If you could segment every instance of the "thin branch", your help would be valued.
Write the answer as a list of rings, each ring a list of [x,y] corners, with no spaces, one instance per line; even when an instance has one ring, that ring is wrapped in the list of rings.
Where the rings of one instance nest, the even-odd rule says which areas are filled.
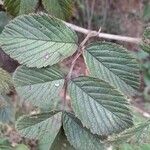
[[[128,42],[133,43],[139,44],[141,41],[141,39],[140,38],[136,38],[125,36],[110,34],[100,32],[99,34],[97,31],[95,31],[87,30],[87,29],[80,27],[70,23],[64,22],[65,24],[73,30],[87,35],[88,34],[90,33],[88,32],[93,32],[94,34],[94,31],[96,35],[97,33],[97,37],[107,39],[115,40]]]
[[[90,31],[85,38],[81,43],[78,48],[77,51],[77,52],[72,61],[70,69],[67,76],[66,75],[64,86],[64,90],[63,101],[63,105],[65,109],[66,103],[67,89],[68,85],[68,81],[71,79],[72,73],[73,70],[77,60],[81,55],[82,54],[85,47],[84,47],[86,43],[89,39],[90,37],[97,36],[97,35],[101,30],[100,28],[98,32],[94,32]]]

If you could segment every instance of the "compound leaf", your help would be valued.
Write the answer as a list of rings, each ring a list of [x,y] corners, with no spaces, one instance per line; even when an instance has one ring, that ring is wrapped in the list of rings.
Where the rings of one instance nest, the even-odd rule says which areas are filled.
[[[15,17],[16,16],[24,14],[28,14],[34,12],[36,8],[38,1],[39,0],[5,0],[4,2],[4,6],[5,6],[8,13]]]
[[[17,91],[18,91],[19,95],[23,97],[26,100],[32,103],[33,105],[38,106],[42,108],[49,108],[51,104],[52,106],[54,101],[59,95],[59,91],[60,92],[63,86],[64,82],[64,76],[61,71],[60,72],[57,66],[53,66],[39,69],[37,68],[29,68],[25,66],[20,66],[22,67],[18,67],[13,76],[14,83]]]
[[[67,20],[65,19],[68,19],[70,17],[73,11],[73,1],[71,0],[43,0],[43,4],[46,10],[51,14],[57,17],[58,18]]]
[[[128,103],[124,96],[114,88],[112,87],[107,83],[101,80],[95,78],[89,77],[81,77],[73,79],[69,85],[69,92],[72,100],[71,101],[73,109],[76,115],[87,128],[90,129],[93,134],[98,134],[104,136],[120,132],[127,128],[131,127],[133,124],[132,119],[132,115],[130,114],[130,110],[128,107]]]
[[[45,147],[43,148],[50,149],[57,135],[58,134],[62,124],[61,121],[61,112],[43,112],[43,113],[32,115],[23,116],[19,118],[16,124],[16,128],[23,136],[28,138],[35,139],[39,140],[39,149],[42,150],[43,146]]]
[[[100,137],[99,139],[97,135],[93,135],[92,133],[82,126],[81,122],[71,114],[69,113],[64,113],[63,116],[63,125],[65,132],[66,135],[69,141],[76,149],[89,150],[104,150],[104,146],[100,141]]]
[[[14,59],[18,60],[20,64],[24,64],[30,67],[35,67],[39,68],[55,64],[70,56],[76,51],[77,47],[77,37],[75,33],[69,28],[60,20],[49,16],[46,14],[34,14],[30,15],[26,15],[20,16],[11,21],[8,25],[6,25],[1,35],[2,49]]]
[[[91,75],[95,77],[99,78],[107,82],[111,85],[115,87],[124,93],[129,96],[133,96],[136,92],[136,88],[137,90],[139,86],[139,66],[136,61],[135,58],[132,57],[130,53],[120,46],[112,43],[104,42],[100,42],[102,43],[94,43],[87,47],[85,52],[84,54],[85,60],[89,69]]]

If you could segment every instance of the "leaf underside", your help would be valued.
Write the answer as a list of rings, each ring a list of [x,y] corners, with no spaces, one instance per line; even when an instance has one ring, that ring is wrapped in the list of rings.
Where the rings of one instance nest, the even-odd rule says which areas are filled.
[[[136,91],[139,87],[139,66],[136,61],[135,58],[133,58],[129,52],[128,52],[122,47],[113,43],[106,42],[102,42],[100,43],[94,43],[87,47],[84,53],[84,57],[88,67],[91,75],[95,77],[99,78],[107,82],[111,85],[115,87],[120,91],[129,96],[131,96],[135,95]]]
[[[81,122],[71,114],[69,113],[64,113],[63,116],[63,125],[65,132],[66,135],[70,143],[78,150],[78,149],[87,150],[104,150],[104,146],[100,141],[100,140],[97,136],[92,134],[92,133],[82,126]]]
[[[69,85],[69,93],[71,97],[71,101],[73,109],[77,117],[80,119],[84,126],[91,130],[92,133],[102,135],[109,135],[111,134],[120,132],[127,128],[131,127],[133,124],[132,119],[132,115],[130,114],[130,110],[128,107],[128,103],[127,101],[122,94],[112,87],[107,83],[101,80],[95,78],[89,77],[81,77],[73,79]]]
[[[54,65],[54,66],[39,69],[37,68],[29,68],[25,66],[18,67],[13,76],[13,78],[16,89],[20,96],[22,96],[26,101],[31,102],[34,106],[38,106],[41,108],[50,108],[51,105],[53,105],[54,101],[58,98],[59,94],[59,93],[62,89],[64,82],[64,76],[57,66]]]
[[[11,56],[14,59],[18,60],[19,63],[27,65],[29,67],[35,67],[39,68],[55,64],[70,56],[76,51],[77,47],[77,35],[60,20],[49,16],[46,14],[32,14],[30,15],[23,15],[18,17],[13,20],[7,25],[5,27],[0,37],[1,39],[2,44],[2,48],[4,52]]]

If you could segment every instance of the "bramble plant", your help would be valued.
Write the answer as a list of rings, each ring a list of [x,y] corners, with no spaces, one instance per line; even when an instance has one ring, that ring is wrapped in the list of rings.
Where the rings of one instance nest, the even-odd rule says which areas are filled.
[[[3,4],[7,7],[7,12],[16,17],[5,26],[0,36],[0,44],[4,52],[21,64],[13,74],[13,82],[16,90],[20,96],[38,108],[37,114],[25,115],[19,118],[16,123],[16,128],[22,136],[29,138],[38,140],[39,149],[44,150],[53,150],[60,149],[69,150],[73,149],[82,150],[103,150],[112,144],[124,142],[141,142],[148,143],[149,139],[143,137],[150,133],[150,119],[140,124],[134,126],[131,106],[127,100],[137,95],[137,91],[140,83],[139,78],[139,65],[134,57],[124,48],[117,44],[109,42],[97,42],[87,43],[91,38],[99,36],[102,32],[90,31],[82,42],[78,42],[78,37],[75,31],[65,22],[60,19],[68,19],[72,10],[72,0],[45,0],[41,1],[35,0],[5,0]],[[88,69],[88,75],[76,76],[75,78],[72,74],[74,67],[80,56],[83,56],[86,65]],[[149,53],[150,51],[150,28],[146,28],[143,41],[140,46]],[[74,56],[70,69],[67,74],[60,66],[60,62],[72,55]],[[0,90],[9,87],[8,83],[2,80],[2,89],[0,85]],[[38,12],[38,7],[42,2],[42,7],[47,11],[43,12]],[[0,70],[0,73],[5,71]],[[31,13],[36,11],[38,13]]]

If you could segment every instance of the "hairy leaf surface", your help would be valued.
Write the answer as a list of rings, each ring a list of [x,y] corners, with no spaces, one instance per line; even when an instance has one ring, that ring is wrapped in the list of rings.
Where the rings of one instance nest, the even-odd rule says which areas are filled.
[[[42,150],[43,144],[45,148],[48,149],[51,147],[57,135],[58,134],[62,124],[61,123],[61,112],[44,112],[44,113],[32,115],[22,116],[17,122],[16,127],[19,132],[20,133],[24,136],[28,138],[34,139],[38,139],[39,141],[40,149]]]
[[[51,14],[57,17],[57,18],[64,19],[68,19],[71,15],[73,11],[73,1],[71,0],[43,0],[43,4],[45,9]]]
[[[132,117],[129,110],[127,101],[122,94],[112,87],[107,83],[101,80],[95,78],[89,77],[80,77],[72,80],[69,86],[69,92],[71,97],[71,101],[73,109],[78,118],[80,119],[84,126],[91,130],[92,133],[102,135],[107,135],[120,132],[127,128],[128,128],[133,125],[132,121]]]
[[[37,67],[39,68],[55,64],[70,56],[76,51],[77,47],[77,37],[75,33],[62,22],[62,21],[55,18],[51,17],[46,14],[33,14],[31,15],[26,15],[20,16],[16,18],[7,25],[5,27],[1,35],[2,47],[3,50],[13,58],[19,61],[19,63],[24,64],[30,67]]]
[[[120,46],[115,44],[106,42],[101,42],[103,43],[94,43],[89,46],[86,50],[84,54],[85,60],[92,76],[99,78],[107,82],[111,85],[115,87],[127,95],[130,96],[134,95],[139,86],[139,66],[136,61],[135,58],[132,57],[130,53]]]
[[[65,132],[66,135],[70,143],[78,150],[78,149],[87,150],[104,150],[104,146],[100,141],[100,137],[99,139],[97,135],[93,135],[90,131],[83,127],[80,121],[71,114],[69,113],[64,113],[63,116],[63,125]]]
[[[29,68],[25,66],[20,66],[15,72],[13,78],[16,89],[21,96],[26,100],[32,103],[33,105],[38,106],[42,108],[50,108],[51,105],[55,105],[53,104],[55,100],[59,95],[59,91],[60,92],[63,86],[64,82],[64,76],[60,70],[59,72],[59,68],[55,66],[48,67],[39,69],[35,68]]]

